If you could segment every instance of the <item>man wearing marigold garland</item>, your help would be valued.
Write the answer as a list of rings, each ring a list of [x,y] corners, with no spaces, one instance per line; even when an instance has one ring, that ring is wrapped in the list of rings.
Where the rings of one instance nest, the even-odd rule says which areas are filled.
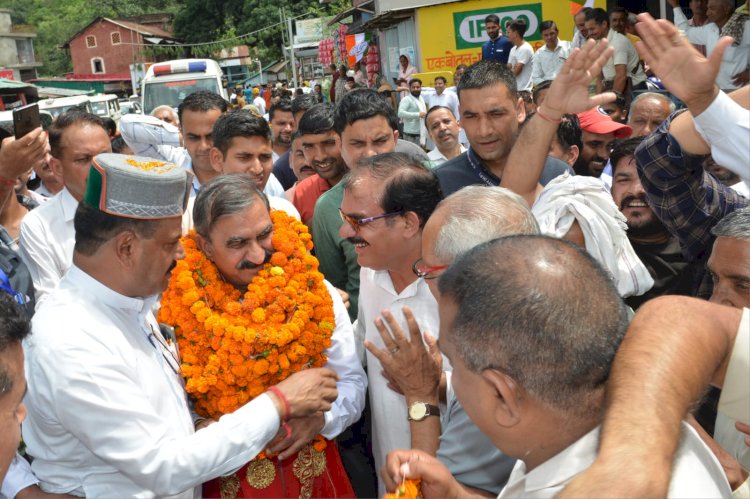
[[[32,467],[44,491],[90,497],[155,497],[194,498],[194,487],[211,478],[232,472],[264,449],[286,419],[301,417],[327,410],[336,396],[335,373],[328,369],[312,369],[290,377],[207,428],[196,431],[181,377],[179,354],[161,333],[151,310],[160,292],[165,288],[176,259],[182,258],[181,218],[190,190],[192,175],[173,164],[113,154],[103,154],[96,157],[74,219],[76,240],[72,266],[36,313],[32,323],[33,334],[24,343],[29,391],[24,399],[29,413],[22,432],[30,455],[35,457]]]
[[[183,357],[183,373],[199,414],[208,418],[218,418],[296,371],[324,365],[338,373],[338,397],[329,410],[288,420],[264,453],[233,475],[205,484],[204,497],[354,497],[334,443],[325,441],[335,437],[359,418],[363,408],[367,381],[355,350],[351,325],[342,298],[317,270],[318,262],[309,252],[313,243],[305,225],[280,210],[269,211],[269,203],[251,176],[240,174],[221,175],[204,186],[195,201],[193,217],[196,231],[185,238],[186,258],[177,265],[169,287],[163,296],[160,320],[174,325]]]

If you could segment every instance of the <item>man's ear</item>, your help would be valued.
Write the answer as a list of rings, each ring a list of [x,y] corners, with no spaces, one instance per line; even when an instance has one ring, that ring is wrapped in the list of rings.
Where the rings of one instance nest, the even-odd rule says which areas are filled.
[[[526,114],[525,105],[523,99],[519,95],[516,106],[517,118],[519,124],[522,124],[526,119]]]
[[[399,134],[398,130],[394,130],[393,134],[394,138],[394,143],[395,145],[398,141],[399,139]]]
[[[200,235],[196,233],[196,243],[200,251],[204,253],[209,260],[212,260],[212,256],[213,250],[211,243]]]
[[[496,401],[493,416],[498,425],[507,428],[517,425],[521,421],[522,409],[522,390],[515,380],[506,374],[494,369],[486,369],[480,374],[490,385],[495,390]]]
[[[418,215],[413,211],[408,211],[401,217],[405,220],[406,236],[411,237],[421,231],[420,222]]]
[[[62,163],[55,157],[50,155],[49,158],[48,164],[52,172],[62,181],[64,178],[62,167]]]
[[[220,174],[224,173],[223,172],[223,168],[224,156],[222,151],[215,147],[211,147],[209,154],[210,163],[213,170]]]
[[[571,145],[567,153],[568,157],[567,161],[566,162],[568,165],[572,167],[576,162],[580,154],[579,146],[575,145]]]
[[[113,242],[117,258],[123,268],[128,269],[134,268],[135,264],[135,259],[140,241],[136,234],[131,230],[125,230],[115,235]]]

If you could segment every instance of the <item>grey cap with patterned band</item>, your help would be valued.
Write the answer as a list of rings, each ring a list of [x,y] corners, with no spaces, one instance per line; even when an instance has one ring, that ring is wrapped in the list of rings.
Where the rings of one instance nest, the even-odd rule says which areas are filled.
[[[150,158],[109,153],[105,153],[96,156],[91,166],[83,201],[102,212],[116,216],[139,219],[162,219],[182,216],[186,208],[192,186],[192,173],[172,163],[154,160]]]

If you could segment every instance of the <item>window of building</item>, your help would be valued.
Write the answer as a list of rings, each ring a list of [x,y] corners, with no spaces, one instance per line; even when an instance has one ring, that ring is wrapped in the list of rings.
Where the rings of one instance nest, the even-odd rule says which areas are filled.
[[[91,61],[92,71],[94,74],[98,74],[105,73],[104,62],[102,58],[93,58]]]
[[[96,39],[96,37],[92,35],[88,35],[87,37],[86,35],[86,44],[87,48],[93,48],[97,46]]]
[[[116,45],[121,44],[121,37],[120,32],[112,32],[111,35],[111,41],[112,45]]]

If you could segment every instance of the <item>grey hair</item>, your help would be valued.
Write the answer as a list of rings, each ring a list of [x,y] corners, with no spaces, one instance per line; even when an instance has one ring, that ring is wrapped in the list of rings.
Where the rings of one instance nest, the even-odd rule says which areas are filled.
[[[244,174],[224,174],[215,178],[203,186],[195,200],[193,211],[193,217],[196,233],[209,240],[211,231],[217,220],[224,216],[229,216],[240,212],[251,206],[258,198],[262,201],[266,208],[271,209],[268,200],[264,193],[259,190],[251,176]]]
[[[437,235],[434,254],[440,261],[451,262],[459,255],[480,244],[497,238],[513,234],[538,235],[540,230],[536,220],[522,197],[506,188],[481,186],[466,187],[454,193],[439,203],[435,212],[446,210],[447,214]]]
[[[171,106],[165,105],[160,105],[153,109],[151,113],[150,114],[151,116],[155,116],[158,112],[163,110],[167,110],[172,114],[175,121],[178,121],[178,116],[176,111]]]
[[[718,222],[711,230],[712,235],[719,237],[728,237],[746,241],[750,241],[750,206],[743,208],[735,211],[727,215]]]
[[[666,103],[669,107],[669,115],[676,111],[676,105],[670,98],[663,94],[655,92],[644,92],[635,97],[632,101],[629,107],[632,109],[634,105],[640,101],[648,98],[652,98]]]

